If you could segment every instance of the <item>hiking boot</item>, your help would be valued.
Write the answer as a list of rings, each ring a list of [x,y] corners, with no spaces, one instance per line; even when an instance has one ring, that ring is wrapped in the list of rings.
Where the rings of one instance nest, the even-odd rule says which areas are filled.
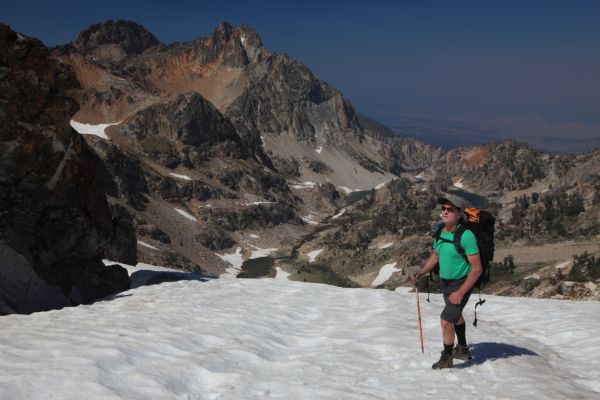
[[[457,344],[453,349],[453,358],[454,358],[462,360],[468,360],[472,359],[471,353],[470,352],[468,346],[462,346]]]
[[[443,350],[439,361],[433,364],[432,367],[434,369],[453,368],[453,355],[451,354],[446,354]]]

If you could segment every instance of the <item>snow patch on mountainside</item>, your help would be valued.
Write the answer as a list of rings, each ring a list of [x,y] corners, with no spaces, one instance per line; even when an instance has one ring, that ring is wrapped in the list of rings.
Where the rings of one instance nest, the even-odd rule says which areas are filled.
[[[192,221],[197,222],[197,220],[194,216],[183,210],[178,208],[175,208],[175,211],[186,218],[187,219]]]
[[[70,124],[72,128],[76,131],[81,134],[86,134],[93,135],[97,136],[106,140],[110,140],[105,131],[108,126],[118,125],[122,122],[113,123],[99,124],[87,124],[78,122],[74,120],[70,120]]]
[[[325,249],[317,249],[319,250],[314,250],[308,253],[307,252],[307,256],[310,264],[316,260],[316,257]]]
[[[375,279],[371,284],[370,287],[375,287],[384,283],[391,277],[394,272],[402,271],[401,270],[394,267],[398,264],[395,262],[393,263],[387,264],[381,267],[377,277]]]

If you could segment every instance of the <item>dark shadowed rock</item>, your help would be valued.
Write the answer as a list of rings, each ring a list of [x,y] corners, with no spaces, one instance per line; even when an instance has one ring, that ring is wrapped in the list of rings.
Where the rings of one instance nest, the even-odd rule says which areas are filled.
[[[128,243],[119,236],[126,228],[126,221],[113,221],[104,193],[101,175],[102,165],[89,149],[84,140],[69,127],[69,119],[77,109],[77,104],[64,93],[79,86],[70,69],[53,61],[43,44],[14,32],[7,25],[0,25],[0,64],[6,72],[0,82],[0,106],[2,110],[0,122],[0,152],[2,156],[0,164],[0,240],[6,257],[2,257],[0,266],[3,276],[0,302],[16,312],[32,312],[92,301],[98,297],[110,294],[114,288],[128,287],[128,275],[106,271],[101,261],[107,244],[112,243],[113,256],[119,254],[130,261],[126,249],[119,247]]]
[[[197,93],[188,93],[179,95],[172,99],[146,108],[118,127],[118,133],[129,139],[133,147],[158,163],[168,168],[174,168],[181,164],[189,168],[200,166],[212,157],[220,156],[238,158],[246,157],[247,153],[242,144],[242,140],[231,123],[211,104]]]
[[[128,55],[138,55],[150,48],[161,44],[156,37],[142,26],[132,21],[116,20],[117,21],[110,20],[103,23],[94,24],[82,31],[73,42],[73,46],[79,51],[85,54],[91,54],[98,53],[103,49],[113,46],[117,47],[123,51]]]
[[[200,232],[196,236],[196,240],[206,247],[212,250],[219,250],[229,248],[233,246],[235,242],[232,238],[221,229],[213,227],[207,227]]]

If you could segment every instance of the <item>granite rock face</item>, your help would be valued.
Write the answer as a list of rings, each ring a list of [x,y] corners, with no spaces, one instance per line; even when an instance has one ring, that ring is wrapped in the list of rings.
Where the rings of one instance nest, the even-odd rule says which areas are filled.
[[[0,26],[0,176],[0,234],[2,286],[0,292],[0,303],[5,311],[26,313],[75,304],[91,302],[98,298],[129,287],[129,277],[117,268],[105,268],[101,259],[108,255],[124,262],[135,262],[135,255],[130,248],[133,231],[125,216],[112,213],[106,200],[101,178],[102,165],[80,136],[69,127],[69,119],[77,110],[78,104],[65,93],[79,85],[71,69],[54,61],[41,43],[12,31],[6,24]]]

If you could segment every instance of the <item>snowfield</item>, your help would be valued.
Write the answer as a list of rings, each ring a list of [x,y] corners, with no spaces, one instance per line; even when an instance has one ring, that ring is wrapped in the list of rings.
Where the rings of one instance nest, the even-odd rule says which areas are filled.
[[[487,303],[478,310],[479,328],[472,328],[473,299],[465,312],[469,324],[467,331],[474,359],[471,363],[456,362],[456,369],[437,371],[431,369],[441,350],[439,320],[442,302],[440,295],[431,295],[431,304],[421,299],[426,354],[421,353],[416,312],[416,295],[404,289],[395,292],[370,289],[349,289],[290,281],[281,279],[223,279],[178,281],[139,287],[93,304],[41,313],[0,317],[0,398],[5,399],[434,399],[448,398],[465,399],[600,399],[600,304],[596,302],[575,302],[487,296]]]

